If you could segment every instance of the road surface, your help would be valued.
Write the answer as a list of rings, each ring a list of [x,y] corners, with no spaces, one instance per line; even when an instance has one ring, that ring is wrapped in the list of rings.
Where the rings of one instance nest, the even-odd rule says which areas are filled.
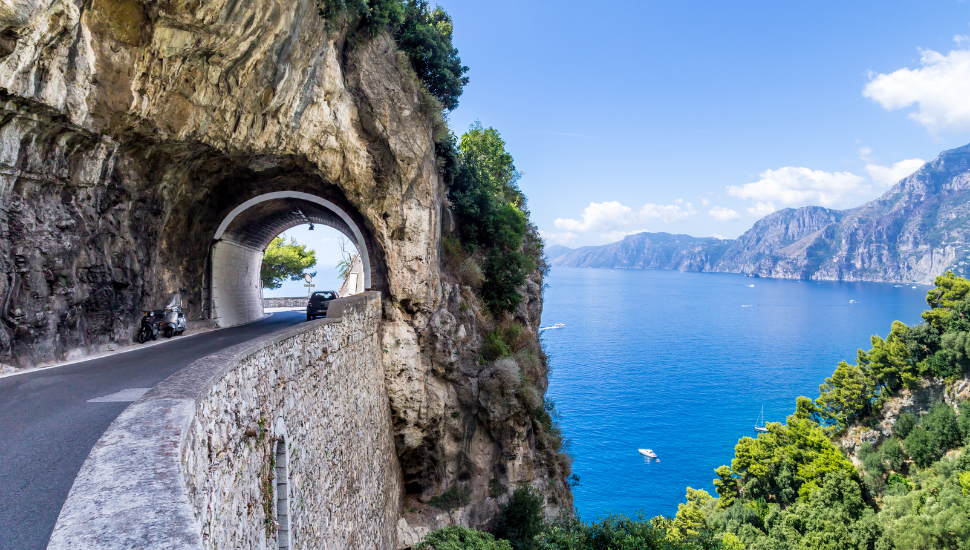
[[[251,324],[192,336],[176,337],[163,344],[55,368],[0,378],[0,550],[41,550],[45,549],[61,508],[80,469],[91,449],[110,424],[144,389],[153,387],[169,376],[200,358],[261,335],[306,321],[306,313],[302,310],[275,313],[267,319]],[[100,402],[88,401],[109,396]]]

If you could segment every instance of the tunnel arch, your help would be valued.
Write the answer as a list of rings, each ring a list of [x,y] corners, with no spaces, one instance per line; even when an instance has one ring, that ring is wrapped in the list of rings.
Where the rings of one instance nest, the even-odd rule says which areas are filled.
[[[333,202],[311,193],[290,190],[262,193],[239,204],[225,216],[213,235],[209,261],[210,299],[209,309],[210,317],[221,327],[238,325],[262,318],[262,286],[259,276],[260,267],[265,249],[276,236],[290,228],[303,224],[324,225],[334,228],[349,238],[358,250],[362,262],[365,290],[373,289],[373,248],[370,240],[348,212]]]

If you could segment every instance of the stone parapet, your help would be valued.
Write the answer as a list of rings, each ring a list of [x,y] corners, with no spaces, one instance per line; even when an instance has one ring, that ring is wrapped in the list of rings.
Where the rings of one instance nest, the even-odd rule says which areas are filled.
[[[48,549],[213,548],[396,548],[401,501],[401,473],[394,445],[378,335],[382,315],[380,293],[370,292],[332,302],[327,318],[286,329],[206,357],[169,378],[123,412],[94,447],[77,478],[55,526]]]
[[[282,297],[262,298],[263,309],[287,307],[307,307],[308,298],[305,295],[300,297]]]

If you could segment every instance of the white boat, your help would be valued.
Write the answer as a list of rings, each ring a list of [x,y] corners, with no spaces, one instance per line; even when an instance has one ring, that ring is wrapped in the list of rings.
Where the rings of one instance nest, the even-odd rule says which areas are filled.
[[[850,300],[849,303],[851,304],[855,304],[858,303],[854,300]]]
[[[555,329],[563,328],[566,326],[562,323],[557,323],[551,328],[557,328]]]
[[[650,449],[638,449],[639,453],[645,456],[652,458],[656,458],[658,456]]]
[[[757,423],[754,428],[756,432],[762,433],[766,433],[769,431],[766,427],[764,420],[763,413],[763,405],[762,407],[761,414]]]

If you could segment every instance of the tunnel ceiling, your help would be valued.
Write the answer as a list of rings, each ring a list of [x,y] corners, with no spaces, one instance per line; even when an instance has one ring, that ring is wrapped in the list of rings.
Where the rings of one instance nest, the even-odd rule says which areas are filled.
[[[222,237],[239,244],[259,250],[264,250],[275,237],[289,228],[310,223],[332,227],[347,236],[351,244],[357,247],[357,242],[352,230],[338,215],[325,206],[296,198],[270,200],[256,204],[242,212],[230,223]]]

